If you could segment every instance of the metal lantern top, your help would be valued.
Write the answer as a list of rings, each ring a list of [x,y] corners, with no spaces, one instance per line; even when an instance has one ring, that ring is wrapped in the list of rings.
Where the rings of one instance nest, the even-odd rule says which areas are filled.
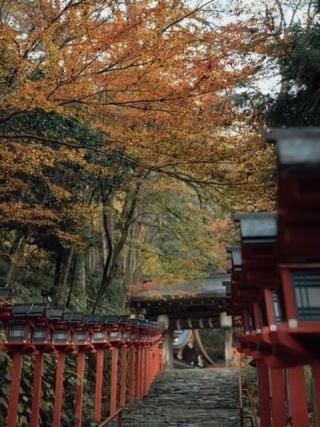
[[[42,317],[44,315],[45,311],[45,304],[41,303],[33,303],[29,304],[16,304],[12,306],[12,314],[14,318],[15,319],[36,318]]]
[[[130,316],[128,315],[122,315],[118,317],[118,321],[121,326],[128,324],[128,322],[130,318]]]
[[[320,164],[320,128],[314,127],[307,127],[303,128],[297,128],[275,129],[269,132],[266,137],[268,142],[277,143],[277,152],[280,165],[286,167],[298,166],[311,167],[316,166]]]
[[[250,288],[270,288],[275,286],[276,264],[277,260],[276,253],[276,246],[278,235],[277,215],[273,212],[258,212],[256,213],[238,213],[233,216],[234,220],[240,222],[242,258],[242,286]]]
[[[116,315],[102,315],[101,318],[101,323],[104,325],[108,326],[117,325],[118,323],[118,318],[120,318]]]
[[[12,295],[12,289],[7,287],[0,287],[0,302],[6,302],[11,301]]]
[[[64,312],[63,317],[65,322],[71,324],[77,324],[82,322],[83,320],[83,313],[81,312]]]
[[[240,222],[240,230],[241,234],[242,242],[247,244],[252,243],[256,244],[259,243],[272,243],[276,241],[277,231],[277,220],[275,212],[258,212],[256,213],[238,213],[233,216],[233,219]]]
[[[48,321],[53,322],[57,322],[63,319],[64,309],[62,308],[46,308],[46,317]]]
[[[320,236],[320,221],[319,217],[320,199],[319,187],[320,183],[320,128],[290,128],[273,130],[266,136],[270,142],[275,142],[278,156],[278,191],[277,195],[278,215],[278,252],[283,263],[294,259],[302,261],[313,260],[319,262],[319,255],[318,244]]]
[[[83,315],[83,323],[87,326],[95,326],[99,324],[101,316],[96,314],[87,314]]]

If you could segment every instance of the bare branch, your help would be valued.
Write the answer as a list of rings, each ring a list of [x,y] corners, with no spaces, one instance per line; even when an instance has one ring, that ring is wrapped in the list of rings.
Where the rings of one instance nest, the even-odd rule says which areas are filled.
[[[181,22],[185,19],[193,15],[207,5],[213,2],[210,0],[209,1],[197,7],[188,13],[180,17],[163,28],[162,33],[166,32],[168,29],[177,24]]]

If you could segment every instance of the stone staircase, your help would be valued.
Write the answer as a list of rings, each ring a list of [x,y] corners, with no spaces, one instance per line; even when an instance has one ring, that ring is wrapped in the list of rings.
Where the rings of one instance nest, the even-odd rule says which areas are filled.
[[[148,395],[141,400],[126,408],[123,415],[123,427],[128,427],[132,426],[141,427],[239,427],[238,372],[235,368],[209,368],[205,369],[180,370],[179,369],[163,372],[158,375]]]

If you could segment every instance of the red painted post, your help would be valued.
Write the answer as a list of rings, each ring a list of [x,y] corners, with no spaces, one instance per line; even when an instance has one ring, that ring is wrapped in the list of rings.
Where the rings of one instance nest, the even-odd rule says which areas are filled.
[[[161,357],[160,352],[159,343],[156,343],[154,347],[154,357],[153,378],[151,379],[154,379],[157,374],[158,371],[160,367],[161,361]]]
[[[262,359],[256,360],[257,374],[258,378],[259,394],[259,407],[260,423],[260,427],[271,427],[270,399],[269,371],[264,361]]]
[[[146,395],[148,391],[149,372],[149,357],[150,349],[148,345],[145,349],[145,354],[144,371],[145,375],[144,380],[144,386],[143,395]]]
[[[317,362],[312,365],[313,383],[313,388],[314,394],[313,392],[314,402],[314,411],[316,419],[316,427],[320,427],[320,362]]]
[[[146,350],[147,350],[146,347],[143,347],[142,350],[143,359],[142,364],[142,369],[141,367],[142,372],[142,376],[141,393],[141,397],[142,399],[145,394],[145,387],[147,368],[146,370],[147,365]]]
[[[144,354],[144,347],[141,347],[140,350],[140,358],[139,362],[140,368],[140,374],[139,387],[139,391],[138,398],[141,399],[142,399],[143,395],[143,389],[144,371],[144,359],[145,361]]]
[[[150,386],[154,379],[155,366],[156,354],[156,348],[154,344],[153,344],[152,348],[151,357],[151,369]]]
[[[41,398],[41,390],[42,374],[43,356],[43,352],[38,352],[35,356],[34,375],[32,395],[32,403],[30,421],[30,427],[39,427],[39,413]]]
[[[83,384],[84,380],[85,362],[85,352],[81,351],[78,352],[77,367],[77,380],[75,400],[75,422],[74,426],[77,427],[82,427],[82,420],[83,398]]]
[[[283,300],[284,302],[286,315],[287,319],[292,319],[296,320],[297,316],[296,310],[296,306],[294,294],[292,291],[290,271],[287,269],[281,269],[280,272],[281,276],[282,288]]]
[[[8,412],[7,421],[7,427],[16,427],[17,423],[17,417],[19,397],[20,385],[22,365],[23,362],[22,353],[14,352],[12,358],[11,387],[10,392]]]
[[[147,391],[148,393],[152,382],[152,370],[153,352],[153,346],[151,346],[148,351],[149,356],[148,359],[148,378],[147,387]]]
[[[271,324],[273,328],[275,327],[276,323],[273,306],[272,294],[270,289],[264,289],[264,299],[266,308],[266,312],[268,323],[271,327]]]
[[[118,348],[114,346],[111,350],[111,370],[110,391],[110,416],[114,415],[117,409],[117,384],[118,362]]]
[[[159,358],[158,365],[156,373],[160,372],[158,371],[161,370],[162,370],[163,366],[163,360],[162,347],[160,347],[160,343],[158,343],[158,352]]]
[[[126,346],[122,346],[121,351],[121,378],[120,401],[120,405],[121,407],[125,406],[126,402],[126,390],[127,366],[127,348]]]
[[[63,394],[63,380],[65,361],[65,353],[61,352],[58,352],[57,361],[56,381],[55,388],[55,399],[54,406],[53,423],[53,427],[60,427],[61,417],[62,396]]]
[[[150,386],[152,382],[152,360],[153,352],[153,348],[151,345],[148,350],[148,379],[147,388],[147,392],[149,392]]]
[[[156,356],[155,365],[156,363],[155,372],[155,377],[159,371],[160,370],[162,370],[163,366],[163,359],[162,350],[160,346],[160,343],[157,343],[156,350]]]
[[[260,311],[260,306],[258,302],[255,302],[252,304],[253,308],[253,313],[254,323],[256,330],[261,332],[262,326],[262,321]]]
[[[135,370],[136,374],[135,389],[135,398],[138,399],[139,399],[139,395],[141,378],[141,348],[138,344],[136,351],[136,365]]]
[[[272,411],[273,427],[287,427],[286,416],[286,407],[285,384],[284,373],[283,369],[270,369],[271,394],[271,403]]]
[[[153,344],[151,348],[150,348],[149,365],[149,375],[148,392],[149,392],[151,385],[153,381],[153,374],[154,352],[154,346]]]
[[[304,371],[304,367],[302,366],[287,368],[287,373],[289,401],[291,420],[291,427],[308,427],[310,426],[309,422],[307,396],[305,380]]]
[[[130,349],[130,372],[129,376],[130,380],[129,389],[129,403],[131,403],[134,401],[135,395],[135,381],[136,377],[135,373],[136,361],[136,350],[135,346],[132,346]]]
[[[101,421],[101,414],[102,398],[103,376],[103,368],[104,354],[104,350],[102,349],[97,349],[96,352],[96,373],[95,394],[95,406],[94,410],[95,420],[99,422]]]

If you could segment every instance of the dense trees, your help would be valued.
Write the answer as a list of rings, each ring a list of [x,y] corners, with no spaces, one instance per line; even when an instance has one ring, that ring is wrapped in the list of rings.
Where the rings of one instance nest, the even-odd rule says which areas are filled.
[[[319,100],[320,78],[320,58],[319,51],[320,45],[319,6],[315,1],[314,6],[311,10],[314,12],[313,19],[309,21],[307,25],[297,23],[290,28],[286,42],[283,46],[283,55],[279,57],[279,62],[282,72],[282,79],[284,88],[272,101],[266,109],[267,119],[273,124],[279,126],[295,126],[320,125],[320,104]]]
[[[242,15],[247,24],[247,42],[241,46],[241,51],[247,61],[255,61],[255,77],[249,83],[245,83],[246,91],[243,96],[247,106],[254,108],[256,121],[263,126],[294,126],[315,125],[319,124],[319,99],[318,95],[319,85],[319,2],[315,0],[264,0],[260,2],[237,2],[237,6],[230,9],[234,13],[245,10],[246,14]]]
[[[213,1],[193,6],[182,0],[152,2],[148,0],[135,1],[47,0],[33,2],[19,1],[1,3],[0,67],[0,122],[1,192],[0,197],[1,283],[20,288],[20,298],[28,298],[42,286],[50,288],[56,303],[96,310],[108,307],[111,293],[115,304],[120,303],[121,285],[150,276],[171,279],[189,277],[208,267],[223,267],[221,243],[231,232],[221,233],[226,228],[225,215],[226,210],[269,208],[272,204],[273,185],[270,180],[272,153],[261,141],[248,121],[255,120],[251,110],[243,109],[237,102],[236,89],[251,78],[253,67],[234,53],[246,40],[246,32],[237,24],[219,25],[217,10]]]

